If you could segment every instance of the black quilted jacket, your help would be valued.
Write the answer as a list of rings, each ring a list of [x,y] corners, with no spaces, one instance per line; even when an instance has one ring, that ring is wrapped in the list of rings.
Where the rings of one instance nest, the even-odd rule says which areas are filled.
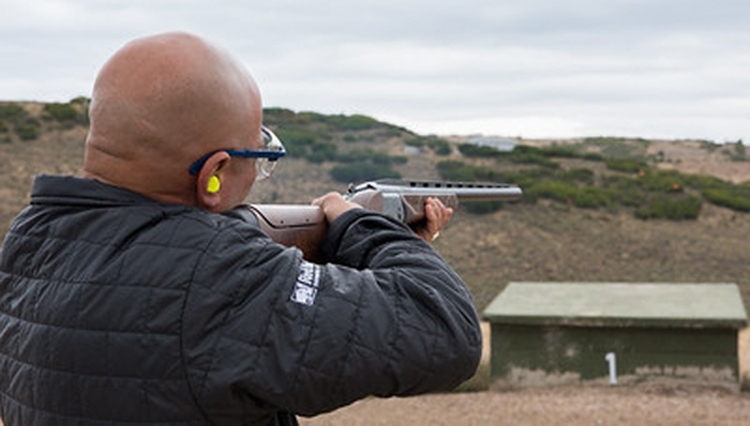
[[[30,206],[13,222],[0,255],[0,416],[7,426],[82,425],[267,425],[285,419],[278,413],[288,411],[307,416],[332,410],[369,395],[407,395],[451,388],[474,373],[480,354],[481,336],[471,298],[463,283],[432,249],[402,225],[376,214],[351,210],[331,225],[326,246],[329,265],[305,263],[298,250],[285,248],[270,241],[254,223],[185,206],[157,203],[132,192],[88,180],[66,177],[39,176],[35,182]]]

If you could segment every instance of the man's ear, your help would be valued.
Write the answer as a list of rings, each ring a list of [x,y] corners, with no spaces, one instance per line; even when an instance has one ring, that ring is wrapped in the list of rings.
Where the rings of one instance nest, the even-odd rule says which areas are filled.
[[[224,151],[218,151],[208,158],[201,169],[197,177],[196,186],[196,197],[199,207],[203,208],[214,213],[218,213],[226,192],[223,187],[223,178],[225,175],[222,170],[231,157]]]

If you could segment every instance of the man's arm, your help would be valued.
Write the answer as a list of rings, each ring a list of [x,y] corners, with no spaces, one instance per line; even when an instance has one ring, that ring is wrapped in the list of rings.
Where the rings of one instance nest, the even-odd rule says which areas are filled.
[[[326,244],[325,256],[333,263],[320,270],[335,297],[327,298],[323,288],[310,341],[316,350],[306,351],[304,365],[316,367],[305,376],[311,382],[331,390],[331,394],[316,396],[314,401],[299,400],[295,409],[301,414],[311,415],[333,409],[369,395],[387,396],[403,396],[451,389],[475,373],[481,352],[481,334],[474,306],[468,290],[462,281],[428,244],[418,238],[404,225],[378,215],[361,211],[353,211],[341,216],[332,225]],[[338,337],[331,339],[332,329]]]
[[[324,245],[329,263],[322,265],[304,261],[298,252],[272,243],[246,226],[231,234],[233,241],[218,241],[208,253],[209,258],[196,269],[196,282],[213,282],[227,290],[201,288],[188,299],[185,318],[195,323],[185,329],[211,330],[211,338],[186,351],[197,377],[205,379],[195,387],[204,391],[199,397],[205,407],[223,407],[223,411],[237,409],[252,401],[286,409],[304,415],[313,415],[335,409],[370,395],[384,396],[407,395],[450,389],[474,374],[481,352],[481,332],[471,296],[462,281],[434,250],[403,223],[350,205],[339,212],[328,231]],[[213,299],[214,313],[188,314],[207,309],[208,299]]]

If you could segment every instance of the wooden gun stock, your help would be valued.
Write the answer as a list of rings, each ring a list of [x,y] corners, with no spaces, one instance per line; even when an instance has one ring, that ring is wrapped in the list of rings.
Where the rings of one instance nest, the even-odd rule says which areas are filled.
[[[298,247],[304,254],[305,259],[315,262],[322,262],[320,246],[326,234],[328,224],[322,209],[318,206],[306,205],[276,205],[266,204],[264,205],[252,205],[246,206],[255,216],[261,229],[276,242],[289,247]]]
[[[366,209],[388,215],[416,229],[424,223],[425,217],[424,205],[427,198],[437,198],[448,207],[457,208],[460,199],[474,201],[515,200],[521,198],[522,192],[517,186],[505,184],[488,184],[412,181],[384,181],[367,182],[356,187],[350,186],[346,199],[361,205]],[[275,241],[286,246],[299,248],[303,252],[305,259],[316,262],[322,262],[321,244],[326,234],[328,226],[325,215],[319,206],[254,204],[247,207],[257,219],[261,229]]]

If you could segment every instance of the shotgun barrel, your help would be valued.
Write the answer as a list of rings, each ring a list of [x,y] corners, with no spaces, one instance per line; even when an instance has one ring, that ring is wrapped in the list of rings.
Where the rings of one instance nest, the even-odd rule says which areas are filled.
[[[522,195],[522,190],[517,185],[504,183],[485,183],[415,180],[382,179],[368,182],[358,185],[350,185],[348,191],[349,196],[365,190],[373,190],[404,195],[422,195],[438,197],[444,195],[454,195],[461,201],[487,201],[500,200],[509,201],[519,199]]]

